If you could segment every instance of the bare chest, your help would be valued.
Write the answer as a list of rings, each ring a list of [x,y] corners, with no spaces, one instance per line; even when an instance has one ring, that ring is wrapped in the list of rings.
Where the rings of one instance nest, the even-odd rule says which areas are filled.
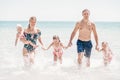
[[[80,26],[79,24],[79,29],[80,31],[84,31],[91,32],[92,30],[92,26],[90,25],[85,24],[81,24]]]

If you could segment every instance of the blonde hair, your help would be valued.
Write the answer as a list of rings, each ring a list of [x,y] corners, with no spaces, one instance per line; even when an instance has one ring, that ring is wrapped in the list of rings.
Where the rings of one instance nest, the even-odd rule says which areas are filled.
[[[31,20],[35,20],[36,21],[37,20],[35,16],[31,16],[33,17],[30,17],[29,21],[28,28],[30,28],[30,22]]]
[[[17,30],[19,29],[22,29],[22,25],[21,24],[17,24],[17,28],[16,26]]]
[[[17,24],[17,27],[22,27],[22,25],[21,24]]]
[[[58,39],[60,43],[60,40],[59,36],[55,35],[53,37],[53,41],[54,39]]]
[[[30,17],[29,22],[32,20],[37,20],[35,16],[31,16],[33,17]]]

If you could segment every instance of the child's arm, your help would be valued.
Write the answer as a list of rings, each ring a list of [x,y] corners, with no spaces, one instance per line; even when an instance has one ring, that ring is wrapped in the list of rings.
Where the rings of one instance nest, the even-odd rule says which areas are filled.
[[[30,41],[26,40],[26,33],[25,35],[26,31],[26,28],[21,35],[20,37],[20,41],[24,43],[22,44],[30,44]]]
[[[15,41],[15,47],[17,45],[18,39],[17,37]]]
[[[18,36],[19,38],[18,34],[16,34],[15,45],[16,47],[18,40]]]
[[[68,47],[69,46],[64,46],[61,42],[60,45],[61,45],[63,49],[67,49]]]
[[[103,51],[103,47],[102,49],[99,49],[98,52],[99,52]]]
[[[30,44],[30,41],[28,41],[24,38],[20,38],[20,42],[21,41],[25,44]]]
[[[34,47],[38,47],[38,46],[34,44],[30,41],[27,41],[24,37],[19,39],[25,44],[29,44]]]
[[[52,43],[47,47],[49,48],[46,48],[42,47],[43,50],[47,50],[54,44]]]

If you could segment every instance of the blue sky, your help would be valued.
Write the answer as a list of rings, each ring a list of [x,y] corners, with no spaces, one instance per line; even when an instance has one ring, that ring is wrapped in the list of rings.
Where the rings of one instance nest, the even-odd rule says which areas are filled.
[[[36,16],[38,20],[43,21],[78,21],[82,18],[81,11],[86,8],[90,10],[91,12],[90,19],[94,21],[120,21],[120,4],[119,6],[120,0],[0,0],[0,20],[28,20],[30,16]]]

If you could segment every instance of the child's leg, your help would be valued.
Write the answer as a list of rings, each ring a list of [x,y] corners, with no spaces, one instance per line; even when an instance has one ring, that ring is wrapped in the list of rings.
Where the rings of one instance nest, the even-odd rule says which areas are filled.
[[[104,59],[104,64],[106,67],[108,62],[107,59]]]
[[[109,64],[111,62],[112,58],[112,56],[110,56],[108,62],[109,60]]]
[[[58,62],[57,61],[57,55],[54,54],[54,63]]]
[[[63,53],[61,51],[59,54],[58,52],[58,57],[60,61],[60,64],[62,64],[62,55]]]
[[[25,44],[29,44],[35,48],[36,48],[38,47],[39,46],[34,44],[30,41],[28,41],[24,38],[19,39]]]
[[[60,62],[61,65],[62,63],[62,54],[59,58]]]

